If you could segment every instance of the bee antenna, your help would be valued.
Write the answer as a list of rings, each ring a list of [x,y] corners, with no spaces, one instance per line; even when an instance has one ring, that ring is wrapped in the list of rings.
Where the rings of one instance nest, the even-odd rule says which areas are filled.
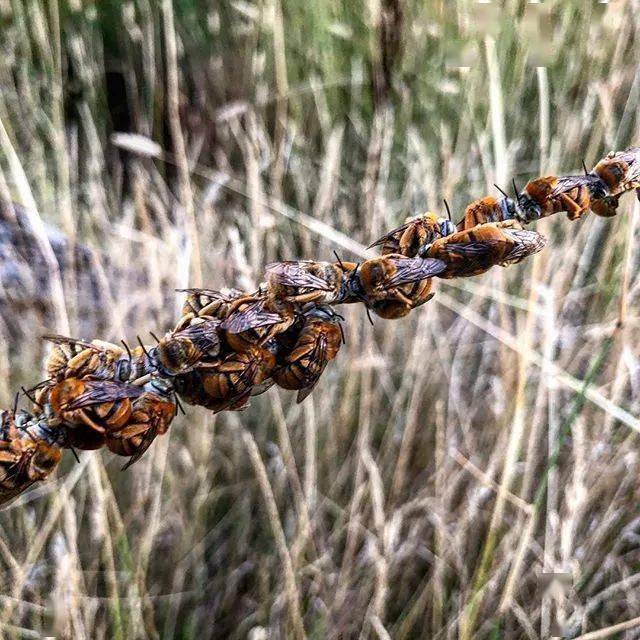
[[[53,378],[50,378],[43,381],[42,381],[30,388],[29,387],[29,392],[31,392],[41,388],[47,384],[53,381]]]
[[[516,198],[516,200],[519,200],[519,194],[514,177],[512,180],[512,183],[514,190]]]
[[[13,408],[13,412],[14,416],[17,411],[18,407],[19,399],[19,393],[20,392],[16,393],[14,400]]]
[[[334,250],[333,252],[340,266],[343,270],[343,271],[346,270],[342,261],[339,255],[338,255],[337,251]]]
[[[180,400],[177,394],[174,393],[174,396],[176,404],[176,408],[180,410],[184,416],[186,413]],[[176,409],[176,413],[177,415],[177,411]]]
[[[339,321],[338,325],[340,332],[341,336],[342,344],[346,344],[346,340],[344,330],[342,325]]]
[[[369,321],[372,326],[374,325],[374,322],[371,316],[369,308],[365,306],[365,310]]]
[[[151,357],[148,350],[146,348],[141,339],[139,335],[135,337],[137,338],[137,340],[145,355],[149,358],[151,358]]]
[[[132,359],[132,354],[130,349],[128,345],[125,341],[126,340],[121,340],[121,342],[125,348],[126,351],[128,355],[129,361],[133,360]]]
[[[508,194],[504,191],[501,187],[494,183],[494,186],[504,197],[509,198]]]
[[[80,463],[80,461],[79,457],[75,448],[71,446],[69,446],[69,448],[71,451],[77,463]],[[66,439],[66,436],[65,437]]]
[[[452,219],[450,208],[448,203],[446,199],[443,200],[446,209],[448,218],[451,223]]]
[[[150,332],[150,334],[153,338],[159,345],[160,341],[154,332]]]
[[[42,409],[43,409],[43,407],[35,398],[31,396],[28,390],[23,386],[22,385],[21,389],[24,395],[34,404],[38,407]]]
[[[582,165],[584,172],[585,176],[590,174],[588,170],[585,162],[583,158],[582,160]]]

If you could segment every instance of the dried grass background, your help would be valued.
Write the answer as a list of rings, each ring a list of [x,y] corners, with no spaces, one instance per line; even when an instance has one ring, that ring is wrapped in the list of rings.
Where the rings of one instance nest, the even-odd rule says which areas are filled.
[[[369,325],[362,309],[347,309],[347,344],[306,403],[296,406],[293,394],[271,390],[244,412],[211,416],[192,407],[130,472],[109,454],[83,453],[79,465],[68,454],[55,479],[29,491],[0,513],[0,636],[23,638],[352,638],[640,638],[639,328],[638,203],[630,195],[617,219],[547,220],[537,227],[551,238],[547,250],[523,264],[465,281],[439,283],[436,299],[404,320]],[[36,338],[46,330],[117,340],[170,328],[181,299],[172,289],[189,285],[253,287],[267,261],[279,258],[353,258],[386,228],[449,199],[458,219],[468,201],[542,173],[576,172],[608,151],[640,143],[640,1],[474,2],[246,0],[0,1],[0,193],[3,227],[26,234],[1,236],[0,400],[8,407],[19,384],[38,381],[45,347]],[[138,133],[160,144],[167,162],[112,145],[113,132]],[[17,220],[11,200],[25,207]]]

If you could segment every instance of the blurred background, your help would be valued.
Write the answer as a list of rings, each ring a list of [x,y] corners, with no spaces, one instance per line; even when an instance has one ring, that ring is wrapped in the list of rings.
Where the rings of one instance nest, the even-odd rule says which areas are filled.
[[[435,299],[403,320],[368,322],[362,308],[345,310],[347,343],[308,400],[296,406],[295,394],[270,390],[245,411],[211,416],[194,407],[128,472],[109,454],[67,455],[54,479],[28,491],[0,513],[0,636],[14,638],[381,638],[640,638],[639,331],[638,202],[629,194],[615,219],[552,217],[536,227],[550,239],[546,250],[524,263],[464,281],[439,282]],[[384,231],[449,199],[457,221],[470,201],[541,174],[576,173],[611,150],[640,144],[640,1],[497,1],[327,0],[162,0],[0,0],[0,399],[7,408],[20,385],[38,382],[46,347],[38,338],[46,331],[117,341],[171,328],[182,300],[173,289],[190,285],[254,287],[266,263],[279,258],[355,259]]]

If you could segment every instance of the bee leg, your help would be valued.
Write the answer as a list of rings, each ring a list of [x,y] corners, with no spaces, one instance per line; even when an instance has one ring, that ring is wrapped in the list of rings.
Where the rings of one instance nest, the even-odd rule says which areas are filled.
[[[237,299],[232,303],[230,304],[228,313],[227,315],[229,316],[238,309],[241,305],[253,302],[256,302],[262,298],[256,295],[247,295],[241,297]]]
[[[322,299],[322,297],[327,293],[324,291],[315,291],[304,294],[300,294],[288,297],[289,302],[301,303],[314,302]]]
[[[584,207],[582,207],[576,202],[572,198],[565,194],[561,194],[560,199],[564,206],[567,213],[568,219],[573,221],[579,219],[585,211]]]
[[[100,433],[105,433],[105,429],[101,426],[94,422],[89,416],[83,409],[79,409],[76,411],[86,425]]]
[[[144,433],[149,430],[150,426],[149,422],[140,422],[142,423],[131,424],[116,432],[110,433],[111,437],[116,438],[128,439]]]
[[[192,313],[188,313],[180,318],[180,319],[173,329],[173,332],[177,332],[181,330],[187,326],[191,320],[195,318],[196,314]]]
[[[398,290],[397,290],[393,292],[392,297],[402,302],[407,305],[411,308],[413,307],[413,301],[408,297]]]

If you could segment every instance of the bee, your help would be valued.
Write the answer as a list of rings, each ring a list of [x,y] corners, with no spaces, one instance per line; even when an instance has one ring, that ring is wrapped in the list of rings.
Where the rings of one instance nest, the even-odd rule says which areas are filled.
[[[594,198],[591,207],[595,214],[605,217],[611,217],[616,215],[620,197],[623,193],[635,189],[637,196],[640,200],[640,147],[633,147],[623,151],[610,153],[593,168],[592,174],[596,175],[605,186],[605,192],[599,197]]]
[[[301,304],[312,302],[319,304],[333,304],[346,302],[350,295],[348,285],[350,276],[356,268],[357,264],[349,262],[283,261],[266,265],[266,296],[275,300],[283,300],[290,303]]]
[[[76,378],[68,378],[53,385],[50,390],[49,399],[53,413],[67,432],[70,444],[79,448],[97,448],[102,445],[106,433],[122,429],[130,420],[133,409],[132,400],[145,392],[142,387],[124,383],[104,380],[83,380]]]
[[[518,213],[516,203],[496,185],[503,195],[500,199],[490,196],[476,200],[469,204],[466,208],[463,220],[458,223],[456,230],[461,231],[472,228],[480,224],[491,222],[498,222],[518,218]]]
[[[320,306],[312,308],[304,314],[304,323],[292,346],[284,351],[284,356],[272,373],[272,377],[276,384],[285,389],[298,390],[297,399],[298,403],[302,402],[312,391],[328,363],[335,358],[343,341],[343,335],[340,323],[340,317],[329,307]]]
[[[117,430],[109,430],[105,437],[107,449],[118,455],[131,457],[123,469],[128,468],[142,456],[157,436],[166,433],[177,411],[177,404],[171,397],[173,389],[171,385],[159,386],[157,380],[152,391],[147,390],[141,395],[133,400],[131,416],[126,424]]]
[[[0,417],[1,422],[0,431],[0,504],[4,504],[21,493],[34,483],[45,479],[56,468],[61,458],[61,449],[54,440],[31,433],[17,427],[15,421],[16,415],[14,411],[3,411]]]
[[[290,303],[256,295],[247,297],[229,313],[228,317],[219,326],[224,332],[225,340],[229,348],[235,351],[244,351],[256,346],[261,347],[268,343],[275,336],[289,329],[295,323],[297,315],[295,307]]]
[[[182,309],[181,319],[175,329],[177,331],[183,329],[183,323],[187,323],[192,319],[199,316],[204,316],[224,320],[227,316],[233,302],[246,294],[236,288],[224,288],[219,291],[210,289],[188,288],[176,290],[188,294]]]
[[[247,403],[254,387],[262,385],[269,377],[276,363],[275,356],[271,351],[258,346],[248,344],[239,352],[233,352],[215,363],[209,363],[182,375],[176,376],[173,381],[175,390],[186,403],[205,407],[216,412],[227,409],[236,410],[243,408]]]
[[[220,352],[220,339],[218,335],[219,320],[212,318],[194,317],[180,330],[167,333],[155,348],[155,354],[162,371],[169,375],[175,375],[187,372],[200,362],[206,359],[215,358]]]
[[[354,274],[355,284],[351,286],[366,306],[383,318],[392,319],[405,316],[414,308],[431,299],[431,278],[446,269],[446,264],[438,259],[407,258],[396,254],[389,254],[383,257],[367,260],[360,265]],[[435,242],[443,242],[442,238]]]
[[[597,175],[588,174],[584,175],[557,177],[551,176],[538,178],[529,182],[521,193],[517,193],[517,189],[514,181],[514,188],[517,194],[518,212],[520,221],[526,223],[560,212],[566,212],[569,219],[574,220],[578,219],[590,208],[592,190],[596,192],[601,188],[601,181]]]
[[[52,379],[59,380],[69,377],[123,381],[127,381],[131,373],[131,354],[114,344],[97,340],[89,342],[59,335],[44,335],[44,339],[55,344],[46,360],[45,367],[47,373]]]
[[[385,234],[369,246],[368,249],[378,246],[382,246],[382,255],[397,254],[412,258],[416,256],[421,246],[432,243],[436,239],[450,235],[456,231],[455,225],[451,221],[450,213],[448,218],[440,218],[435,214],[429,212],[423,215],[410,218],[402,225]]]
[[[437,276],[441,278],[465,277],[482,274],[495,265],[504,265],[516,263],[528,256],[540,251],[546,244],[546,238],[537,232],[521,229],[516,221],[504,221],[497,223],[488,223],[479,225],[471,229],[460,231],[450,236],[440,239],[421,250],[421,255],[427,258],[438,259],[446,266]]]

